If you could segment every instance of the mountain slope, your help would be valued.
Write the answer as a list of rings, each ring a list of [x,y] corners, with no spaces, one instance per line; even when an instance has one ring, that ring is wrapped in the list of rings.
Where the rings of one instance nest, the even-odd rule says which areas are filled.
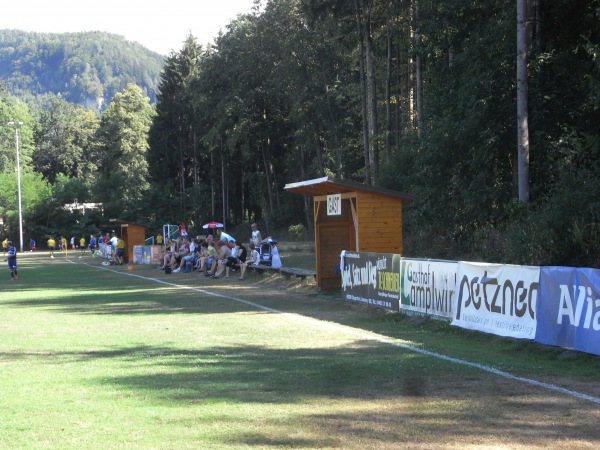
[[[122,91],[128,83],[134,83],[141,87],[152,103],[156,102],[156,92],[164,59],[163,56],[149,50],[137,43],[127,41],[122,36],[104,32],[84,32],[59,34],[28,32],[17,30],[0,30],[0,81],[11,94],[25,99],[45,93],[59,94],[69,102],[99,107],[109,102],[116,93]]]

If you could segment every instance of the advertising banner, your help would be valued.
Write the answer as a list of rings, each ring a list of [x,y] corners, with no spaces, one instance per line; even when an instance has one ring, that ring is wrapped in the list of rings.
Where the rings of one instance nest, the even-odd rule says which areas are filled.
[[[481,331],[502,336],[517,338],[534,339],[536,334],[536,306],[539,283],[539,267],[463,262],[459,262],[458,267],[456,289],[457,294],[454,296],[452,324],[463,328]]]
[[[136,264],[162,264],[162,250],[161,246],[137,245],[133,247],[133,262]]]
[[[400,255],[395,254],[354,252],[344,252],[341,265],[342,285],[342,295],[345,300],[391,310],[398,310],[399,306],[400,278]]]
[[[544,344],[557,346],[600,355],[600,270],[587,268],[551,267],[545,267],[541,269],[540,282],[540,291],[538,300],[536,341]]]
[[[144,264],[160,264],[162,267],[163,261],[163,248],[159,245],[150,245],[147,250],[144,254]]]
[[[98,245],[98,253],[103,257],[109,257],[112,253],[112,246],[104,243]]]
[[[138,264],[143,264],[144,262],[144,248],[145,246],[138,245],[134,245],[133,248],[133,260],[132,258],[133,263]]]
[[[403,258],[401,262],[400,295],[400,310],[417,312],[421,314],[444,317],[448,319],[452,317],[452,303],[455,296],[456,278],[458,266],[458,262],[422,260]]]

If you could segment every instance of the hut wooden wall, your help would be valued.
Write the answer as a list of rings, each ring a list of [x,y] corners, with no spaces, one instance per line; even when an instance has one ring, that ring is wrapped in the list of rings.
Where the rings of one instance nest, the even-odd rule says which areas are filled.
[[[355,237],[352,215],[349,200],[343,200],[342,207],[342,214],[338,216],[328,216],[326,210],[327,203],[325,198],[315,198],[314,208],[315,212],[315,225],[316,253],[317,265],[316,269],[317,275],[317,284],[319,288],[324,291],[332,291],[339,290],[341,285],[341,275],[334,270],[339,266],[341,251],[350,248],[355,249]]]
[[[359,251],[367,252],[386,253],[395,253],[402,254],[402,202],[397,198],[389,197],[367,192],[357,192],[358,237]]]
[[[121,237],[125,242],[126,245],[125,250],[124,262],[128,262],[133,260],[133,245],[144,245],[145,241],[145,227],[129,224],[121,224]]]

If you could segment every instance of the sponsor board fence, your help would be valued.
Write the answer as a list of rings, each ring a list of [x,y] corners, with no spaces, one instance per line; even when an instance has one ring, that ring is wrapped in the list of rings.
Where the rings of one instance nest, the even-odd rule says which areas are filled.
[[[163,247],[156,245],[137,245],[133,247],[133,260],[134,264],[162,264],[161,258]]]
[[[450,321],[454,326],[513,338],[534,340],[541,343],[600,355],[600,270],[583,268],[519,266],[515,265],[402,258],[399,254],[389,254],[343,251],[341,257],[342,295],[345,300],[385,309],[423,315]]]

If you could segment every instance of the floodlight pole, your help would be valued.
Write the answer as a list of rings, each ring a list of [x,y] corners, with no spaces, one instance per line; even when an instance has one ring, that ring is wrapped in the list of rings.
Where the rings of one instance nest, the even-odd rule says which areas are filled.
[[[7,124],[15,129],[16,160],[17,168],[18,202],[19,228],[20,248],[20,252],[23,253],[23,238],[22,215],[22,210],[21,187],[20,166],[19,143],[19,129],[23,122],[14,122],[12,121]]]

